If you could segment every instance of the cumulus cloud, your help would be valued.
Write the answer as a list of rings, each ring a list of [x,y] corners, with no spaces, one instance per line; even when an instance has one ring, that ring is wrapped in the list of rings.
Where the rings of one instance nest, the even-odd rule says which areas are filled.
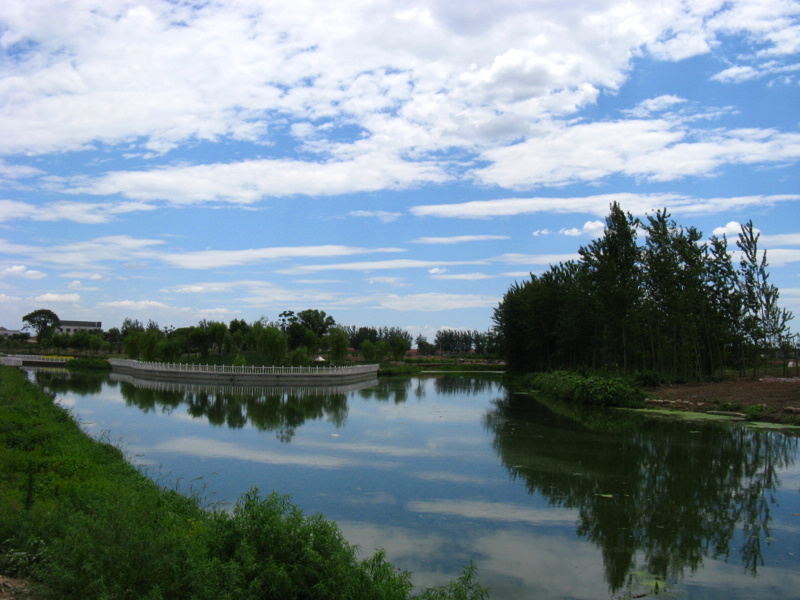
[[[588,235],[594,237],[596,237],[603,233],[605,227],[605,223],[601,221],[588,221],[580,228],[576,228],[562,229],[558,232],[567,236],[577,236]]]
[[[557,186],[580,182],[597,182],[616,174],[655,181],[670,181],[691,176],[709,175],[726,166],[794,161],[800,158],[800,134],[764,129],[717,130],[689,132],[682,123],[667,119],[633,119],[611,122],[596,122],[577,125],[553,124],[547,132],[513,145],[486,150],[481,156],[491,164],[473,172],[483,183],[515,189],[528,189],[546,185]]]
[[[724,226],[715,228],[713,231],[713,235],[718,236],[725,236],[729,237],[736,236],[741,232],[741,224],[736,221],[730,221]]]
[[[750,3],[729,3],[719,0],[701,3],[632,1],[582,2],[577,4],[492,2],[490,11],[481,3],[436,2],[413,4],[343,2],[332,12],[325,3],[312,0],[302,6],[271,4],[268,10],[254,9],[246,2],[179,4],[148,0],[135,4],[108,2],[100,9],[52,0],[22,10],[22,0],[9,0],[0,9],[5,45],[24,44],[37,50],[17,53],[6,66],[9,75],[0,91],[0,153],[40,153],[126,143],[149,153],[166,153],[185,141],[217,141],[224,138],[266,144],[288,129],[311,149],[325,122],[357,124],[368,141],[409,149],[463,146],[492,139],[511,139],[516,132],[530,129],[529,118],[568,113],[595,100],[601,89],[617,90],[626,79],[632,58],[644,49],[660,60],[677,60],[711,51],[718,35],[759,33],[762,51],[778,57],[796,52],[799,34],[786,23],[792,16],[791,7],[778,5],[759,11]],[[330,139],[321,145],[334,150],[337,143]]]
[[[10,276],[11,277],[21,277],[27,279],[40,279],[46,277],[47,275],[40,271],[29,269],[23,265],[14,265],[0,271],[0,277]]]
[[[57,293],[45,293],[35,297],[35,302],[50,304],[78,304],[81,299],[80,295],[76,293],[69,293],[65,294]]]

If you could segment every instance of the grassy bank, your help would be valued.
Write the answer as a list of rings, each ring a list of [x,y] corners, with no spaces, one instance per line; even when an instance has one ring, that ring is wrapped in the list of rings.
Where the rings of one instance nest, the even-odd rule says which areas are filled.
[[[230,513],[203,508],[199,495],[164,489],[129,464],[117,447],[88,438],[70,415],[16,369],[0,366],[0,574],[28,578],[34,597],[48,599],[282,599],[407,599],[486,598],[485,590],[476,584],[473,569],[466,569],[462,578],[446,586],[414,594],[407,574],[392,567],[380,553],[362,560],[333,523],[318,515],[306,516],[283,495],[261,496],[255,489],[242,497]]]
[[[509,384],[513,389],[541,391],[559,400],[598,406],[627,407],[635,408],[644,406],[645,396],[640,387],[633,381],[623,377],[612,375],[587,375],[566,371],[556,371],[544,373],[534,373],[510,378]]]

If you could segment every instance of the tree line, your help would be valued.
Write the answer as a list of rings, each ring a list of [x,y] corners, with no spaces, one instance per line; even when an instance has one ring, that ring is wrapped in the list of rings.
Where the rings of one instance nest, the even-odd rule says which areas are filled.
[[[329,361],[339,363],[345,360],[351,348],[367,361],[401,360],[415,343],[420,355],[484,353],[492,351],[493,334],[474,331],[440,330],[432,344],[421,334],[415,340],[407,330],[395,327],[363,327],[337,324],[333,317],[320,310],[284,311],[272,322],[264,317],[250,324],[242,319],[234,319],[229,322],[202,320],[195,325],[181,328],[163,327],[151,319],[145,324],[137,319],[125,318],[120,328],[111,328],[106,333],[81,331],[72,334],[55,332],[60,323],[57,315],[48,309],[40,309],[22,317],[26,328],[34,331],[40,344],[60,349],[71,349],[88,353],[124,352],[128,357],[148,361],[174,362],[186,355],[195,355],[201,358],[234,354],[237,360],[251,362],[254,357],[267,365],[307,365],[320,352],[327,353]]]
[[[703,379],[729,368],[753,368],[755,374],[773,351],[787,351],[798,341],[788,328],[792,313],[778,306],[779,290],[770,283],[766,251],[758,252],[759,235],[751,221],[743,226],[736,242],[741,260],[735,267],[726,236],[712,236],[707,243],[696,227],[685,227],[675,222],[665,208],[641,220],[625,214],[616,202],[611,208],[602,237],[579,249],[580,259],[557,264],[541,275],[511,285],[493,315],[500,351],[511,369],[528,372],[583,368],[628,372],[650,370],[672,380]],[[644,232],[644,244],[638,241],[639,230]]]

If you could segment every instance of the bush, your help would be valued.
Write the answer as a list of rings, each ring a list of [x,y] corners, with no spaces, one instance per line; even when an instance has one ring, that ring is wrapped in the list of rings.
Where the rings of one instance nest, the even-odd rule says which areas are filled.
[[[642,391],[628,380],[618,376],[585,376],[577,373],[564,371],[530,374],[523,379],[524,384],[554,396],[558,399],[602,406],[638,407],[643,405],[644,395]]]
[[[71,358],[66,362],[65,367],[70,370],[85,369],[102,370],[109,371],[111,370],[111,366],[108,360],[97,358]]]

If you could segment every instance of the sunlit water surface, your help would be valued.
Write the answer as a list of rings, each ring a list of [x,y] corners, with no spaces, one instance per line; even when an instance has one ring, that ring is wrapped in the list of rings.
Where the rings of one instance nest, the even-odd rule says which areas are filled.
[[[396,566],[411,571],[418,586],[438,585],[455,577],[472,560],[494,600],[539,598],[601,599],[638,597],[665,588],[668,598],[767,599],[800,597],[800,472],[797,437],[755,431],[742,427],[642,419],[633,415],[575,414],[571,409],[508,393],[496,377],[434,375],[386,380],[338,390],[223,388],[149,383],[111,376],[110,380],[37,372],[30,375],[76,413],[88,433],[120,445],[131,459],[164,484],[200,493],[207,502],[229,507],[251,487],[288,494],[307,514],[319,512],[336,521],[348,540],[367,554],[381,547]]]

